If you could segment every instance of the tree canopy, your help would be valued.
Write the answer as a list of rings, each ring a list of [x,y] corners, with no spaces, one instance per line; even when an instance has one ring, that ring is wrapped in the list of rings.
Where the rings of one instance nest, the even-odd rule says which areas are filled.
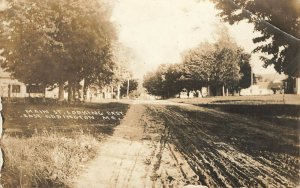
[[[244,88],[249,87],[251,83],[251,68],[249,63],[251,55],[245,52],[242,48],[238,47],[236,43],[232,41],[225,29],[220,35],[219,40],[214,43],[201,43],[198,47],[190,49],[183,53],[182,62],[179,64],[173,64],[169,65],[165,64],[158,67],[157,71],[149,72],[144,78],[144,82],[143,86],[147,89],[148,93],[166,98],[171,97],[178,93],[184,88],[190,91],[201,90],[202,87],[210,86],[214,94],[216,94],[216,90],[223,86],[232,91]]]
[[[123,96],[127,94],[127,88],[129,93],[130,93],[134,91],[135,89],[136,91],[138,87],[138,83],[139,84],[137,79],[129,79],[129,83],[128,84],[128,80],[123,81],[120,89],[121,96]]]
[[[181,91],[183,87],[182,88],[182,83],[183,83],[181,79],[183,74],[182,69],[182,65],[180,64],[161,64],[156,71],[149,72],[144,76],[144,80],[143,85],[146,88],[147,92],[153,95],[160,96],[164,98],[168,98],[173,96]]]
[[[185,76],[197,84],[193,84],[194,88],[190,89],[200,89],[205,86],[211,86],[212,91],[220,87],[224,86],[229,89],[233,90],[234,89],[248,87],[249,85],[245,84],[245,78],[249,76],[248,72],[252,70],[249,63],[250,59],[250,54],[245,53],[243,49],[237,46],[237,45],[226,33],[222,33],[218,41],[214,43],[201,43],[198,47],[188,50],[183,56],[183,64],[185,72]]]
[[[222,11],[218,14],[222,19],[232,24],[233,24],[245,19],[254,24],[254,30],[261,32],[262,35],[253,39],[253,43],[258,43],[259,45],[253,52],[258,52],[267,53],[269,58],[261,57],[264,62],[264,66],[274,65],[277,72],[282,73],[282,72],[289,75],[300,75],[300,67],[299,69],[300,59],[300,4],[299,0],[221,0],[210,0],[215,3],[217,8]]]
[[[84,78],[86,84],[101,82],[107,82],[113,73],[114,62],[112,60],[111,43],[115,38],[113,25],[110,22],[107,13],[97,0],[47,0],[43,1],[35,0],[7,0],[8,4],[8,8],[0,12],[0,16],[3,21],[0,26],[1,37],[0,38],[0,49],[5,49],[1,55],[6,59],[0,65],[9,72],[12,76],[25,83],[30,83],[49,85],[68,82],[69,87],[73,87]]]

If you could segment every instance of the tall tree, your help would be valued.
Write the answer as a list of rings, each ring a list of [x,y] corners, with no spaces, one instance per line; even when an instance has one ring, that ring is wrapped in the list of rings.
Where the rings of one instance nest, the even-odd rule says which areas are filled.
[[[148,93],[154,95],[164,97],[166,97],[165,79],[165,75],[164,75],[167,69],[167,66],[169,65],[161,64],[156,71],[152,71],[145,74],[143,82],[143,87],[145,87]]]
[[[63,84],[68,81],[69,95],[70,97],[81,79],[86,79],[86,84],[102,80],[111,77],[113,63],[109,50],[111,41],[115,38],[113,25],[109,21],[109,19],[98,1],[94,0],[82,1],[84,0],[47,0],[42,2],[37,0],[7,0],[8,4],[8,8],[0,12],[0,16],[2,20],[0,29],[1,33],[0,46],[4,51],[2,55],[6,58],[0,65],[12,74],[12,76],[23,82],[47,85],[60,84],[60,90],[64,89]]]
[[[286,1],[278,0],[210,0],[215,3],[217,8],[221,10],[219,14],[220,17],[231,24],[238,22],[245,19],[254,24],[254,30],[261,32],[262,35],[253,39],[253,42],[260,44],[253,52],[260,52],[269,54],[270,58],[262,57],[260,58],[265,62],[264,66],[274,65],[277,72],[282,73],[282,72],[289,75],[300,75],[300,4],[299,0],[284,0]]]
[[[123,93],[122,88],[125,82],[127,83],[128,79],[133,80],[131,71],[129,69],[129,64],[132,60],[133,55],[131,49],[122,45],[121,43],[115,43],[113,49],[113,60],[115,63],[114,71],[114,75],[111,83],[113,86],[117,88],[117,99],[119,99]]]
[[[236,43],[230,38],[227,31],[223,29],[223,32],[219,33],[219,40],[214,43],[201,43],[198,47],[188,50],[183,56],[183,63],[185,76],[190,83],[195,87],[191,89],[200,89],[204,86],[209,86],[215,96],[217,88],[225,87],[232,90],[237,86],[242,75],[240,71],[241,67],[242,61],[249,63],[250,55],[245,53],[242,48],[238,47]]]
[[[202,43],[197,47],[189,50],[183,54],[183,67],[184,73],[182,79],[185,84],[184,84],[186,89],[189,90],[201,89],[202,87],[207,86],[210,81],[213,72],[212,67],[215,62],[214,51],[214,45],[207,43]]]
[[[197,47],[189,50],[184,53],[183,52],[182,63],[168,65],[166,64],[160,65],[156,71],[150,72],[145,75],[143,86],[147,89],[148,93],[165,98],[173,97],[174,95],[179,93],[184,87],[189,92],[193,90],[201,90],[202,87],[210,86],[211,90],[215,96],[217,89],[226,88],[231,91],[250,86],[251,82],[247,82],[251,76],[251,68],[249,63],[251,55],[244,52],[244,50],[237,45],[230,37],[226,29],[223,28],[219,35],[219,39],[214,43],[202,43]]]
[[[156,71],[149,72],[144,76],[144,80],[143,85],[146,88],[147,92],[153,95],[160,96],[164,98],[167,98],[172,97],[183,89],[182,83],[180,77],[181,79],[182,74],[181,65],[177,64],[161,64]]]
[[[182,64],[173,64],[169,65],[165,73],[164,77],[165,85],[167,92],[166,91],[167,98],[172,97],[176,94],[180,93],[180,91],[187,85],[187,81],[186,83],[185,80],[182,79],[184,75],[183,68]]]
[[[236,88],[235,89],[239,91],[242,89],[250,87],[252,82],[253,76],[250,74],[253,74],[252,69],[251,71],[252,68],[249,62],[250,62],[251,55],[242,52],[241,57],[240,65],[240,69],[241,79],[240,79],[238,84]]]

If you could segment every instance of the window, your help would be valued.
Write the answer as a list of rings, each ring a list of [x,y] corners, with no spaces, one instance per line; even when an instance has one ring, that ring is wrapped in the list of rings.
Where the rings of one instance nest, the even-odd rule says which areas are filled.
[[[26,88],[26,92],[29,93],[44,93],[44,87],[41,85],[27,85]]]
[[[21,87],[20,89],[20,85],[12,85],[12,93],[20,93]]]

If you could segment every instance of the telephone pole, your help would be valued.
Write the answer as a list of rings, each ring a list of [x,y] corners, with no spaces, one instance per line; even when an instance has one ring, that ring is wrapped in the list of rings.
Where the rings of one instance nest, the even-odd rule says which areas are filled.
[[[129,84],[130,86],[129,78],[127,78],[127,99],[129,99],[129,86],[130,88]]]

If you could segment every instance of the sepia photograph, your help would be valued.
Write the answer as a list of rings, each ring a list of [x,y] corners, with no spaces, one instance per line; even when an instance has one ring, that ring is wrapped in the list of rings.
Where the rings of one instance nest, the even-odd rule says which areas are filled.
[[[300,188],[300,0],[0,0],[0,188]]]

